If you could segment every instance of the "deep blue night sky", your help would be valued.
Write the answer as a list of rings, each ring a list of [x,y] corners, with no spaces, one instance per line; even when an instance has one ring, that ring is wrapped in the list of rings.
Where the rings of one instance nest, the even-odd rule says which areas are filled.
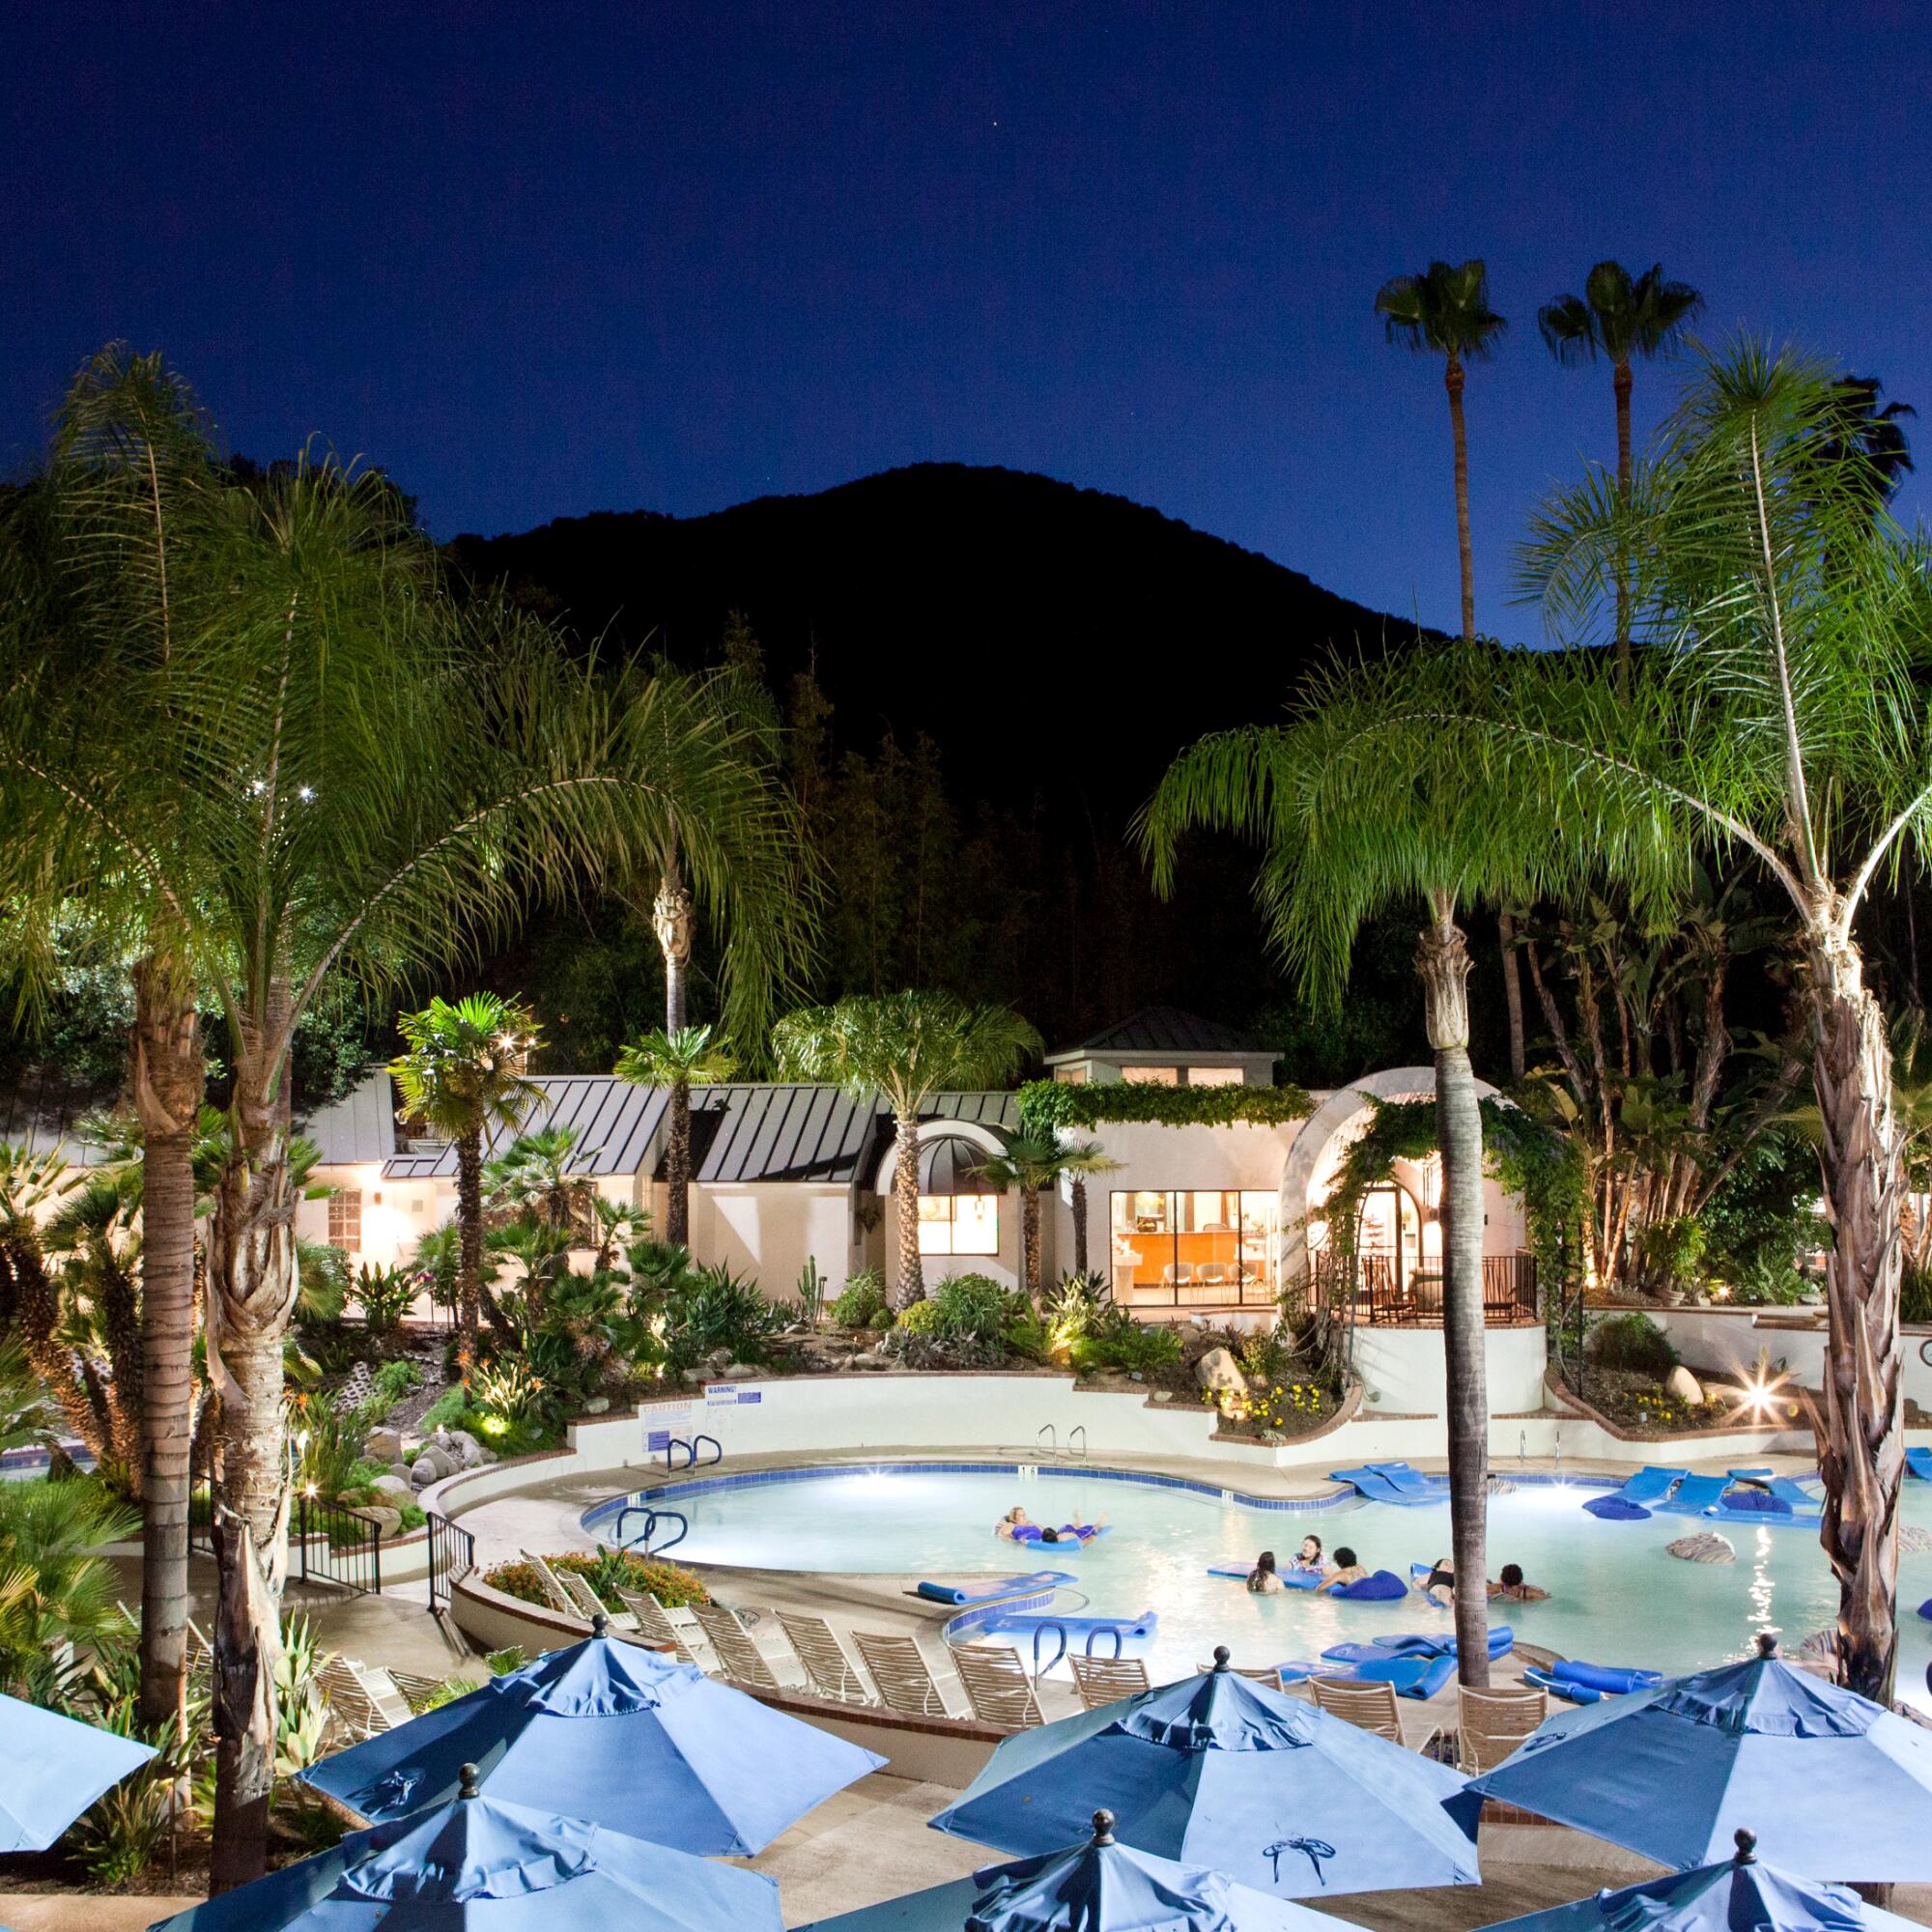
[[[176,7],[14,1],[2,45],[7,235],[0,270],[0,461],[17,468],[39,449],[50,402],[84,353],[111,336],[164,348],[209,399],[232,446],[266,459],[314,431],[382,463],[417,494],[434,531],[500,530],[599,507],[704,512],[762,493],[813,490],[908,460],[1003,463],[1122,493],[1267,554],[1365,603],[1453,625],[1456,594],[1445,410],[1436,365],[1384,346],[1370,304],[1382,278],[1437,255],[1485,254],[1512,335],[1469,388],[1480,622],[1520,636],[1535,620],[1503,605],[1508,550],[1538,489],[1610,442],[1608,373],[1559,371],[1537,338],[1534,309],[1608,253],[1701,286],[1712,334],[1745,325],[1838,357],[1927,412],[1919,434],[1932,478],[1932,22],[1919,5],[1407,6],[775,5]],[[1639,374],[1639,421],[1654,416],[1668,376]]]

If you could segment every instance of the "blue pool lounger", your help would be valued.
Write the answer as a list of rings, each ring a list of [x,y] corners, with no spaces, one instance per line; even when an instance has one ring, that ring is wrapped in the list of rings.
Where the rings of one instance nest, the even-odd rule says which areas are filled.
[[[1907,1448],[1905,1452],[1907,1470],[1910,1475],[1918,1479],[1932,1481],[1932,1448],[1918,1446]]]
[[[1383,1465],[1379,1467],[1366,1466],[1330,1471],[1330,1480],[1352,1485],[1365,1499],[1406,1507],[1432,1506],[1447,1500],[1447,1488],[1423,1490],[1402,1486],[1392,1479],[1389,1470],[1398,1465]],[[1419,1472],[1406,1471],[1412,1485],[1429,1482]]]
[[[1631,1476],[1615,1492],[1587,1499],[1581,1506],[1588,1512],[1605,1520],[1641,1520],[1654,1508],[1661,1507],[1673,1488],[1686,1478],[1688,1471],[1658,1465],[1646,1465]]]
[[[1320,1587],[1325,1579],[1319,1572],[1281,1567],[1276,1574],[1283,1587],[1288,1589],[1312,1590]],[[1244,1582],[1251,1573],[1251,1566],[1228,1565],[1209,1565],[1206,1574],[1216,1578],[1236,1580]]]
[[[964,1587],[923,1581],[918,1584],[915,1594],[929,1601],[952,1606],[966,1606],[993,1602],[1008,1597],[1033,1593],[1075,1582],[1077,1578],[1073,1573],[1050,1570],[1025,1575],[1014,1575],[985,1580]]]
[[[1673,1514],[1702,1516],[1716,1505],[1732,1481],[1727,1473],[1721,1476],[1686,1475],[1669,1498],[1655,1505],[1658,1510]]]
[[[1547,1671],[1532,1666],[1524,1669],[1524,1680],[1543,1688],[1551,1694],[1576,1704],[1592,1704],[1609,1696],[1656,1688],[1662,1682],[1660,1672],[1592,1664],[1577,1660],[1560,1660]]]

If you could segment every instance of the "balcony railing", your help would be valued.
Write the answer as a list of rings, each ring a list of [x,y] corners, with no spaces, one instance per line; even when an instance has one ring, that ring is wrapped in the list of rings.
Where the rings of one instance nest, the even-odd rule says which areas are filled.
[[[1320,1250],[1311,1256],[1309,1286],[1311,1305],[1371,1326],[1432,1327],[1442,1323],[1442,1278],[1439,1268],[1399,1268],[1394,1257],[1378,1255],[1345,1256]],[[1492,1325],[1526,1325],[1542,1320],[1535,1255],[1523,1251],[1482,1258],[1485,1321]]]

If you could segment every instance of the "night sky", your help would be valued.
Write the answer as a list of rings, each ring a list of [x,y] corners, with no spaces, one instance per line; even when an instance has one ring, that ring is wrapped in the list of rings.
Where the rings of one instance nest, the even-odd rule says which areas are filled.
[[[1608,254],[1700,286],[1712,336],[1745,326],[1834,356],[1927,411],[1919,438],[1932,478],[1932,18],[1921,6],[1237,6],[607,5],[176,6],[12,3],[0,45],[5,128],[0,461],[18,469],[41,448],[50,403],[86,352],[113,336],[164,349],[212,404],[231,447],[268,459],[313,432],[382,463],[417,495],[434,532],[498,531],[602,507],[699,513],[768,492],[811,491],[910,460],[1006,464],[1124,494],[1288,563],[1361,602],[1452,626],[1457,603],[1446,414],[1436,363],[1385,346],[1370,303],[1383,278],[1437,256],[1485,255],[1511,336],[1468,390],[1480,623],[1520,637],[1536,619],[1504,604],[1509,549],[1538,490],[1611,441],[1608,371],[1560,371],[1538,339],[1534,309]],[[1670,375],[1639,372],[1639,423],[1654,417]],[[1910,520],[1927,499],[1923,477],[1899,499]]]

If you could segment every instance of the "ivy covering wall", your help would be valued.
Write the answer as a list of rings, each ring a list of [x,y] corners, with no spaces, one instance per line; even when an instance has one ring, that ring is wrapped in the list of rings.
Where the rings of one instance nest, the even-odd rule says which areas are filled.
[[[1028,1132],[1091,1129],[1104,1122],[1145,1122],[1176,1126],[1243,1124],[1273,1125],[1305,1119],[1314,1108],[1307,1091],[1295,1086],[1264,1087],[1244,1085],[1188,1087],[1134,1082],[1072,1084],[1040,1079],[1022,1086],[1018,1093],[1021,1120]]]

